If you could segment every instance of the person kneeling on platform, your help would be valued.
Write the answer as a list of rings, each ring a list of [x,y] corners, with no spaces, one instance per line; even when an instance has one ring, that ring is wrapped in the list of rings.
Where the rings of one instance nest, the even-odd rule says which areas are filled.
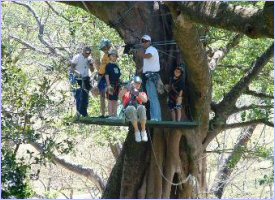
[[[145,127],[147,118],[146,117],[146,109],[144,105],[142,105],[142,104],[147,102],[148,98],[145,92],[140,92],[142,80],[139,76],[136,76],[131,84],[129,88],[124,88],[121,92],[120,96],[122,96],[123,105],[125,109],[125,112],[126,120],[131,121],[132,124],[134,128],[135,134],[135,141],[138,142],[144,141],[147,142],[148,140],[147,133]],[[139,131],[138,126],[138,120],[141,124],[141,131]]]

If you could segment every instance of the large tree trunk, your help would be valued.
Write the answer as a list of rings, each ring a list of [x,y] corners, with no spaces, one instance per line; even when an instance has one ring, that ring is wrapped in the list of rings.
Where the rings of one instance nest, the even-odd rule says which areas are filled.
[[[150,130],[150,137],[148,143],[135,143],[133,131],[130,127],[129,133],[121,153],[106,186],[106,190],[103,194],[103,198],[190,198],[197,197],[200,185],[205,187],[205,165],[203,165],[204,159],[201,159],[202,155],[202,142],[207,132],[211,89],[206,54],[202,45],[199,40],[199,35],[191,22],[182,23],[182,19],[178,19],[175,26],[167,6],[161,4],[158,11],[153,9],[153,2],[122,2],[118,3],[84,2],[70,2],[70,4],[74,4],[88,10],[105,22],[116,29],[126,44],[138,44],[143,34],[149,34],[152,38],[152,42],[167,41],[174,40],[181,41],[176,45],[170,45],[156,46],[159,51],[160,57],[161,69],[160,73],[164,84],[168,83],[169,77],[172,75],[175,65],[184,60],[187,65],[188,77],[187,84],[190,97],[191,107],[192,113],[194,120],[202,122],[199,127],[192,129],[155,128]],[[162,118],[165,120],[171,120],[170,115],[166,101],[166,93],[160,97],[162,112]],[[142,59],[134,57],[138,69],[142,68]]]

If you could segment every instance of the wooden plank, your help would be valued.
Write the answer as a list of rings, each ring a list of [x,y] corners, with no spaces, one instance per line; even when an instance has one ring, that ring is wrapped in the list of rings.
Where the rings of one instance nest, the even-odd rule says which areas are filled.
[[[74,122],[74,123],[93,124],[99,125],[116,126],[129,126],[130,124],[130,122],[126,121],[126,122],[122,119],[117,118],[117,119],[102,118],[92,117],[80,117],[79,119],[75,119]],[[183,121],[179,122],[171,121],[154,121],[148,120],[146,124],[146,126],[151,127],[158,127],[177,128],[193,128],[199,125],[198,122],[194,121]]]

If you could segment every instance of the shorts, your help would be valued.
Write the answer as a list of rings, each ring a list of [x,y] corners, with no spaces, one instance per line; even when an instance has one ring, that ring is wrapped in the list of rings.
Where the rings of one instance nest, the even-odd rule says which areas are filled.
[[[109,94],[107,90],[107,99],[109,100],[113,100],[117,101],[118,99],[119,90],[119,86],[117,84],[115,85],[111,84],[111,85],[114,90],[113,89],[113,94]]]
[[[177,105],[175,101],[169,99],[168,102],[168,106],[171,111],[176,110],[180,110],[184,107],[180,104],[181,105]]]
[[[104,76],[103,75],[100,79],[99,84],[98,82],[98,86],[99,92],[105,92],[106,90],[107,85],[106,80]]]

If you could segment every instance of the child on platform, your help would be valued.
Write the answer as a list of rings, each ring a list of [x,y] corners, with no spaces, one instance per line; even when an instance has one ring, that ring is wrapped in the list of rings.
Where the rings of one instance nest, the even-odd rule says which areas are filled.
[[[184,111],[182,104],[184,96],[184,90],[185,86],[184,77],[184,71],[182,66],[177,66],[174,71],[174,75],[172,79],[171,77],[168,87],[168,106],[171,112],[171,116],[173,121],[181,121],[182,115],[183,114],[183,119],[186,119],[185,109]],[[183,112],[182,111],[183,108]]]
[[[106,66],[109,62],[110,61],[109,59],[108,52],[110,49],[112,45],[111,43],[112,42],[107,39],[103,39],[101,42],[100,46],[100,50],[104,52],[104,54],[101,60],[100,59],[100,64],[98,72],[99,77],[98,82],[98,88],[100,96],[100,106],[101,116],[99,117],[104,118],[105,116],[105,110],[106,106],[105,101],[106,86],[106,81],[105,76]]]
[[[109,116],[112,118],[117,116],[117,103],[119,90],[119,86],[120,78],[121,74],[120,69],[117,63],[116,63],[118,56],[118,54],[116,50],[110,50],[108,54],[110,61],[106,66],[105,79],[106,77],[107,88],[108,108]]]

